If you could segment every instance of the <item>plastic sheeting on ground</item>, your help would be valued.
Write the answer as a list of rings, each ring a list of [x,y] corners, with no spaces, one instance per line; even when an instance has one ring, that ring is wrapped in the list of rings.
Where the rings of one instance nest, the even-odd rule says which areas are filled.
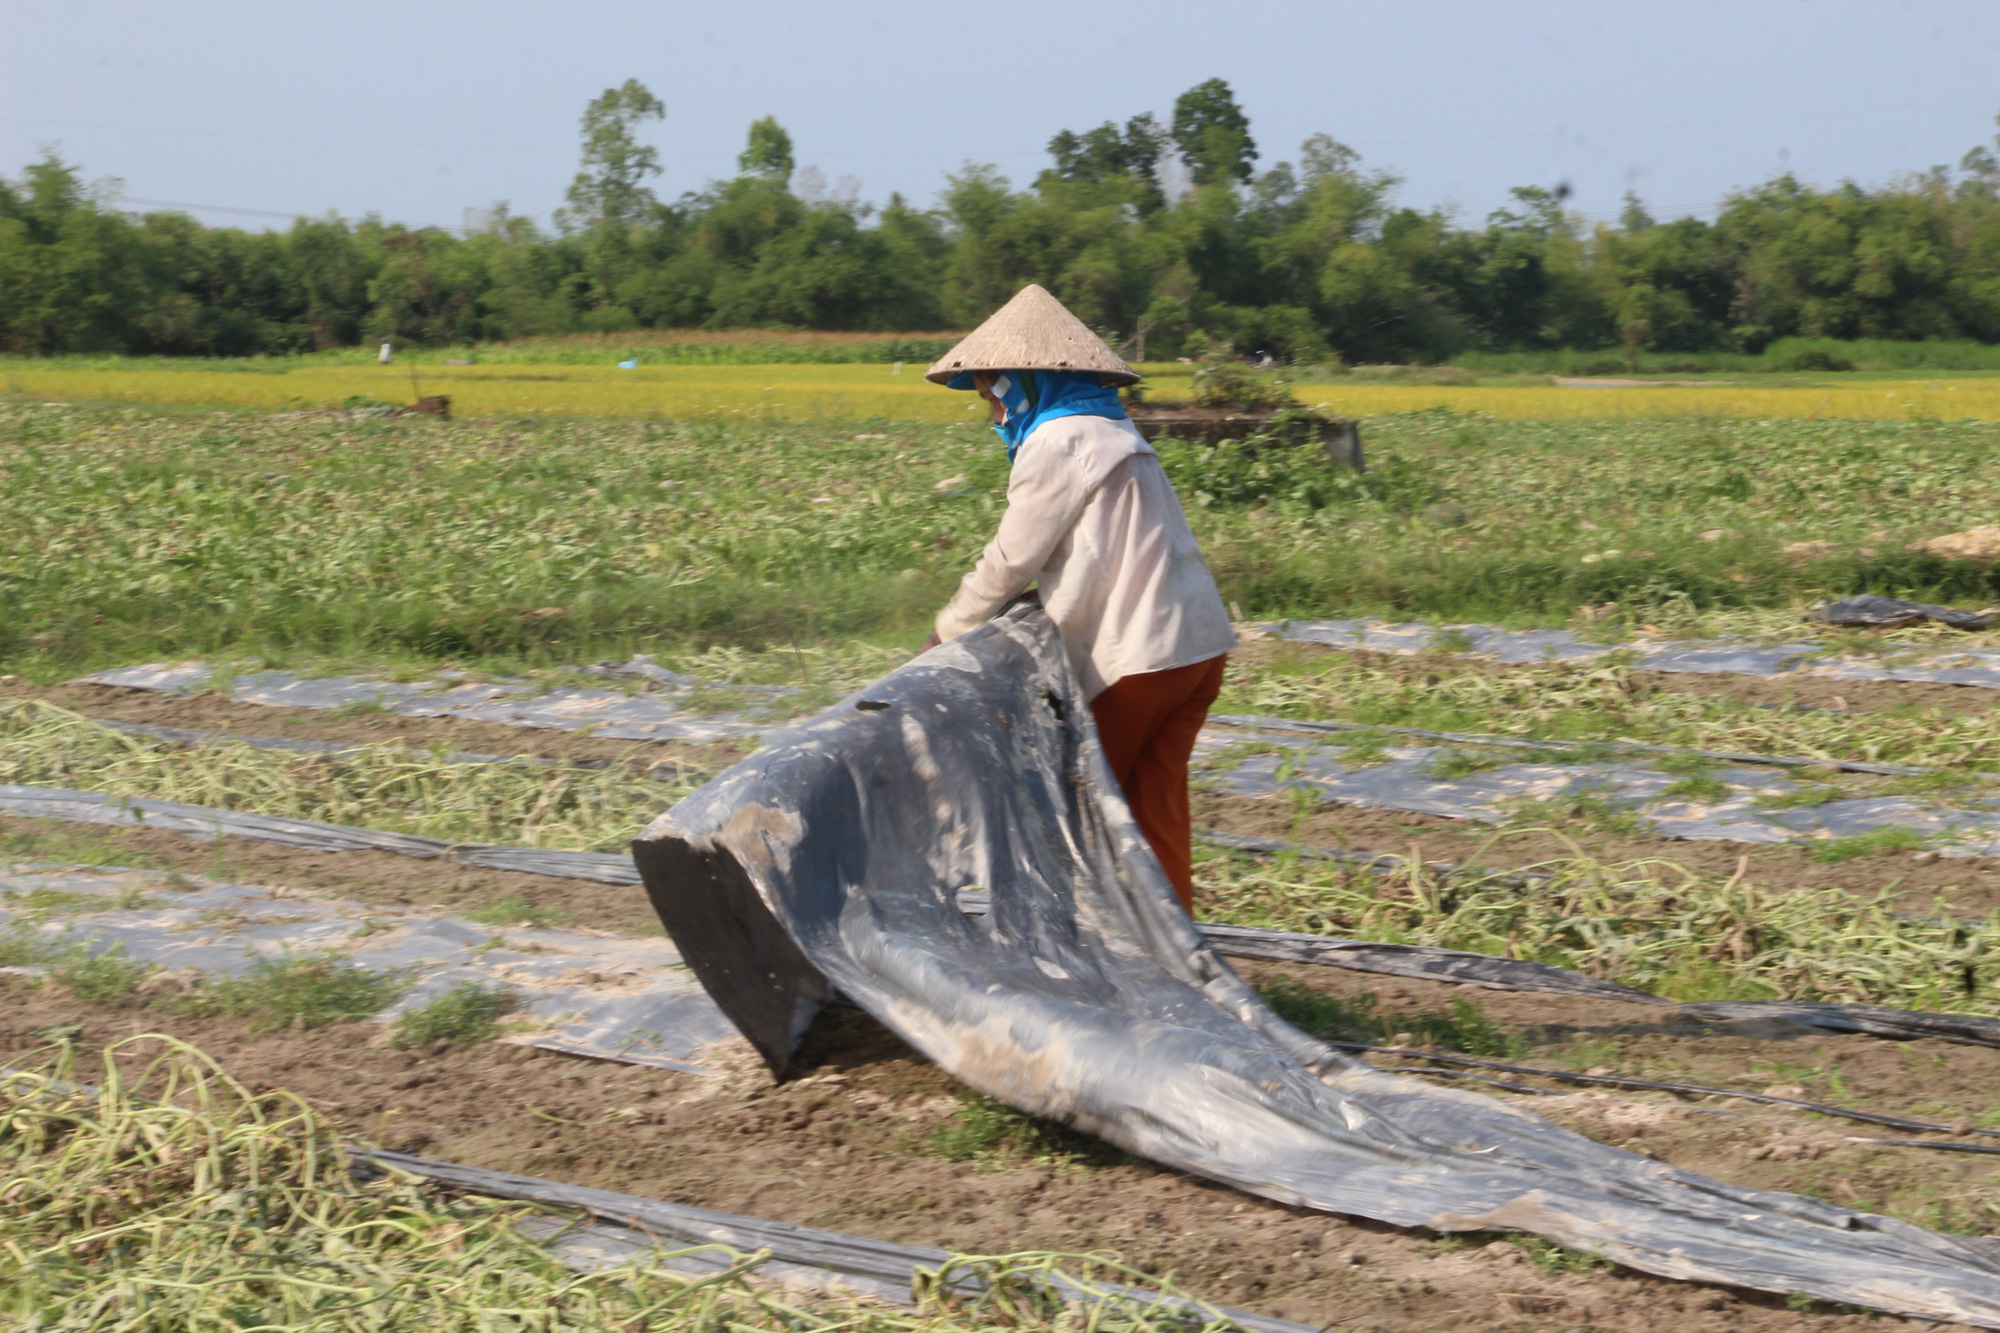
[[[1667,838],[1768,844],[1852,836],[1891,827],[1908,829],[1926,839],[1944,856],[2000,856],[2000,797],[1973,795],[1958,805],[1895,795],[1857,795],[1786,808],[1771,803],[1825,783],[1800,783],[1776,770],[1738,764],[1706,774],[1729,789],[1726,797],[1712,801],[1689,800],[1669,791],[1684,778],[1634,763],[1509,763],[1445,778],[1437,770],[1466,747],[1395,747],[1369,752],[1366,763],[1348,761],[1339,742],[1247,727],[1204,729],[1196,743],[1196,783],[1217,793],[1255,797],[1287,790],[1312,791],[1325,802],[1493,822],[1516,818],[1537,803],[1585,798],[1636,814],[1642,825]]]
[[[692,970],[775,1071],[783,1071],[807,1022],[836,989],[970,1085],[1032,1113],[1065,1121],[1143,1156],[1288,1203],[1438,1230],[1519,1229],[1663,1276],[1811,1295],[1911,1315],[2000,1327],[2000,1261],[1971,1242],[1806,1198],[1730,1186],[1598,1144],[1483,1096],[1381,1073],[1289,1027],[1230,969],[1183,915],[1111,778],[1059,638],[1041,611],[1027,603],[893,673],[855,699],[787,732],[658,819],[633,846],[650,895]],[[969,918],[956,898],[968,886],[991,890],[991,911]]]
[[[439,859],[486,868],[621,884],[638,883],[637,873],[627,855],[519,847],[458,844],[423,836],[191,805],[147,798],[0,783],[0,814],[114,826],[157,828],[197,838],[231,836],[305,849],[335,851],[371,850],[424,859]]]
[[[349,754],[368,748],[368,743],[349,741],[323,741],[299,738],[282,738],[159,726],[90,716],[86,721],[109,730],[192,747],[211,747],[241,744],[252,748],[311,754]],[[451,752],[444,756],[447,762],[458,764],[481,764],[519,762],[554,766],[562,761],[470,752]],[[575,766],[604,767],[604,761],[586,761]],[[429,756],[429,752],[410,748],[405,752]]]
[[[510,989],[528,1026],[505,1039],[554,1050],[693,1072],[713,1072],[708,1052],[735,1034],[665,939],[617,937],[589,931],[483,924],[423,910],[325,899],[202,878],[131,869],[0,867],[0,926],[52,946],[82,945],[94,955],[114,948],[139,961],[221,977],[242,975],[260,961],[329,951],[366,970],[407,975],[413,986],[380,1016],[391,1020],[465,982]]]
[[[1869,594],[1864,594],[1820,607],[1814,617],[1824,623],[1844,627],[1884,628],[1905,626],[1931,620],[1962,630],[1975,632],[1987,630],[1998,617],[1992,612],[1970,612],[1957,608]]]
[[[356,1165],[391,1168],[473,1193],[583,1211],[610,1224],[578,1229],[552,1241],[557,1253],[580,1267],[607,1266],[670,1244],[726,1246],[737,1255],[769,1250],[772,1259],[755,1270],[755,1275],[787,1285],[870,1296],[892,1304],[908,1305],[918,1269],[939,1272],[953,1257],[948,1252],[716,1211],[374,1149],[351,1149]],[[1051,1280],[1059,1297],[1095,1304],[1101,1300],[1186,1311],[1189,1330],[1199,1329],[1217,1313],[1252,1333],[1310,1333],[1310,1326],[1224,1307],[1208,1306],[1113,1284],[1082,1284],[1057,1273]],[[670,1266],[682,1271],[705,1273],[726,1270],[732,1257],[713,1251],[682,1256]],[[969,1274],[958,1285],[970,1289],[977,1281]]]
[[[1733,674],[1765,677],[1790,673],[1833,679],[1929,682],[2000,689],[2000,648],[1914,649],[1895,646],[1880,655],[1839,655],[1823,643],[1800,642],[1766,645],[1745,638],[1682,642],[1645,640],[1606,644],[1586,641],[1564,630],[1518,631],[1476,624],[1399,623],[1370,619],[1276,621],[1259,627],[1282,639],[1404,655],[1444,650],[1516,664],[1593,659],[1613,652],[1631,653],[1634,668],[1672,673]]]
[[[280,672],[245,673],[231,678],[229,697],[235,702],[325,710],[369,704],[406,717],[452,717],[510,725],[570,731],[590,730],[592,735],[613,739],[701,743],[754,738],[773,724],[758,712],[758,698],[768,702],[792,693],[780,687],[710,686],[668,671],[644,657],[599,673],[646,678],[648,693],[570,687],[547,690],[523,681],[465,682],[445,674],[436,679],[410,684],[341,677],[303,677]],[[139,665],[82,677],[77,682],[185,694],[206,687],[215,674],[207,664]],[[748,697],[744,708],[706,714],[691,706],[691,697],[705,688]]]
[[[158,828],[206,839],[227,835],[314,850],[369,850],[611,884],[638,884],[640,875],[628,856],[512,847],[461,846],[413,835],[104,794],[0,785],[0,814]],[[1447,949],[1357,941],[1205,922],[1198,927],[1221,953],[1252,958],[1335,966],[1351,970],[1502,989],[1543,991],[1649,1004],[1671,1004],[1640,991],[1559,968]],[[1842,1004],[1761,1002],[1748,1004],[1683,1006],[1679,1012],[1714,1021],[1780,1018],[1827,1030],[1908,1039],[1927,1037],[2000,1046],[2000,1023],[1978,1018]],[[610,1058],[605,1049],[627,1040],[622,1033],[602,1027],[591,1053]],[[960,908],[976,915],[988,909],[985,894],[961,892]],[[1210,833],[1210,840],[1247,849],[1266,841]],[[1283,850],[1285,845],[1269,844],[1263,850]]]
[[[1215,791],[1248,796],[1267,795],[1285,787],[1314,789],[1327,801],[1485,821],[1505,818],[1523,803],[1589,794],[1611,806],[1639,811],[1643,822],[1667,838],[1767,843],[1848,836],[1887,827],[1909,828],[1953,856],[2000,855],[2000,799],[1954,805],[1905,797],[1861,796],[1788,809],[1769,809],[1763,802],[1801,789],[1780,773],[1739,765],[1712,775],[1732,788],[1729,798],[1712,804],[1659,798],[1680,779],[1639,763],[1514,764],[1446,781],[1429,774],[1444,749],[1412,745],[1391,750],[1385,762],[1363,768],[1345,767],[1338,738],[1316,740],[1281,734],[1258,737],[1256,727],[1212,725],[1203,730],[1197,754],[1213,757],[1253,737],[1297,752],[1279,777],[1280,755],[1258,755],[1208,777]],[[241,702],[327,709],[370,702],[408,716],[456,716],[531,728],[581,730],[616,739],[688,741],[757,740],[782,726],[749,710],[697,717],[686,709],[685,696],[699,684],[639,657],[600,672],[646,678],[661,689],[657,694],[568,689],[535,695],[522,683],[455,684],[443,680],[413,685],[341,677],[313,679],[266,672],[234,678],[231,697]],[[1599,653],[1604,646],[1580,644],[1562,632],[1510,632],[1474,627],[1476,641],[1505,660],[1539,660],[1540,651]],[[80,678],[86,682],[149,690],[180,691],[198,688],[211,677],[209,668],[197,663],[173,667],[136,667]],[[1417,652],[1432,628],[1357,622],[1288,622],[1298,626],[1364,626],[1370,648]],[[790,693],[782,687],[743,687],[773,698]],[[1726,652],[1722,647],[1682,646],[1689,652]]]

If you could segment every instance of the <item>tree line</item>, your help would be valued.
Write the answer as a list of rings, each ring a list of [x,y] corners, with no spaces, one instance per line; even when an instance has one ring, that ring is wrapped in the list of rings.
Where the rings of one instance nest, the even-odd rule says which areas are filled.
[[[1759,351],[1778,337],[2000,340],[2000,159],[1991,146],[1879,187],[1810,185],[1788,174],[1729,196],[1714,219],[1654,220],[1634,195],[1616,222],[1591,225],[1564,207],[1566,190],[1524,186],[1479,225],[1396,202],[1398,179],[1325,134],[1267,167],[1231,88],[1218,78],[1183,93],[1165,122],[1149,113],[1052,138],[1049,165],[1026,189],[977,163],[952,174],[930,208],[894,195],[878,210],[796,168],[790,135],[771,117],[752,124],[736,176],[665,202],[649,186],[661,166],[639,133],[665,109],[636,79],[593,100],[582,118],[582,165],[550,229],[496,206],[463,232],[325,217],[266,232],[207,226],[180,212],[129,213],[52,152],[0,186],[0,351],[36,355],[97,352],[205,356],[301,353],[387,338],[430,345],[637,328],[929,330],[971,327],[1028,280],[1042,283],[1134,357],[1173,357],[1225,345],[1293,360],[1440,361],[1466,351],[1603,348],[1650,352]]]

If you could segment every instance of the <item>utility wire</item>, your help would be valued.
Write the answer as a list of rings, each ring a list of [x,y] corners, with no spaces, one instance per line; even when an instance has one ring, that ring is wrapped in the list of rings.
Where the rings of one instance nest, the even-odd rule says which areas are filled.
[[[1869,118],[1936,110],[1960,110],[1987,103],[1951,102],[1865,109],[1857,108],[1656,124],[1509,132],[1494,134],[1355,140],[1356,147],[1383,147],[1464,144],[1670,132],[1853,118]],[[0,117],[0,121],[122,133],[145,133],[344,146],[483,152],[574,153],[575,147],[532,144],[478,144],[349,138],[151,125],[138,126],[38,117]],[[964,150],[872,149],[819,150],[815,155],[833,158],[954,158],[1013,155],[970,153]],[[736,157],[735,150],[717,149],[658,148],[663,155],[683,157]]]
[[[214,212],[289,220],[311,215],[301,212],[288,213],[278,211],[149,199],[120,195],[114,197],[114,202],[174,210]]]

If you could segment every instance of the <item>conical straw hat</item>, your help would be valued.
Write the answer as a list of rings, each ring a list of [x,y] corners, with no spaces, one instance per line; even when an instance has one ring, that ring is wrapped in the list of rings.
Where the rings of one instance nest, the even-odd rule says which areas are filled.
[[[969,389],[971,382],[951,383],[979,370],[1057,370],[1098,373],[1107,387],[1134,384],[1142,378],[1091,330],[1042,287],[1031,283],[928,369],[925,377],[931,382]]]

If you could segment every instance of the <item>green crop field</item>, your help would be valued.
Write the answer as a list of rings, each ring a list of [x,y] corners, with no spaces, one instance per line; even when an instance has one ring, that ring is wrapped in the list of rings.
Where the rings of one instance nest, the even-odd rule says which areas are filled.
[[[947,423],[970,419],[979,407],[968,394],[943,391],[922,379],[932,345],[910,339],[909,349],[925,359],[868,363],[841,361],[843,355],[880,355],[866,345],[804,341],[791,348],[800,361],[740,363],[741,346],[695,342],[588,352],[571,343],[541,349],[531,343],[464,365],[434,356],[380,367],[348,353],[294,358],[176,362],[156,359],[0,359],[0,391],[14,396],[280,411],[410,403],[418,395],[447,394],[457,415],[483,418],[537,416],[774,422],[843,422],[876,418]],[[1502,374],[1495,382],[1478,382],[1468,373],[1364,367],[1341,373],[1307,367],[1289,386],[1300,401],[1341,415],[1370,416],[1442,408],[1508,420],[1733,419],[1843,419],[1899,421],[2000,420],[2000,378],[1968,373],[1792,376],[1651,381],[1613,378],[1589,387],[1557,384],[1547,375]],[[1149,392],[1162,399],[1185,398],[1194,366],[1165,362],[1143,366]],[[639,359],[624,369],[614,359]]]
[[[17,398],[0,410],[0,525],[12,537],[0,555],[0,661],[31,678],[156,657],[254,652],[276,660],[329,659],[556,665],[619,653],[848,640],[912,644],[991,531],[1004,502],[1005,456],[984,427],[954,422],[643,422],[570,417],[439,423],[423,419],[55,406]],[[1980,601],[1995,595],[1987,567],[1907,550],[1911,541],[1987,522],[2000,499],[1996,423],[1748,420],[1514,421],[1440,408],[1364,418],[1370,470],[1358,477],[1301,453],[1166,448],[1166,458],[1225,594],[1247,618],[1374,613],[1563,625],[1582,608],[1617,603],[1639,614],[1786,626],[1811,597],[1865,590]]]

